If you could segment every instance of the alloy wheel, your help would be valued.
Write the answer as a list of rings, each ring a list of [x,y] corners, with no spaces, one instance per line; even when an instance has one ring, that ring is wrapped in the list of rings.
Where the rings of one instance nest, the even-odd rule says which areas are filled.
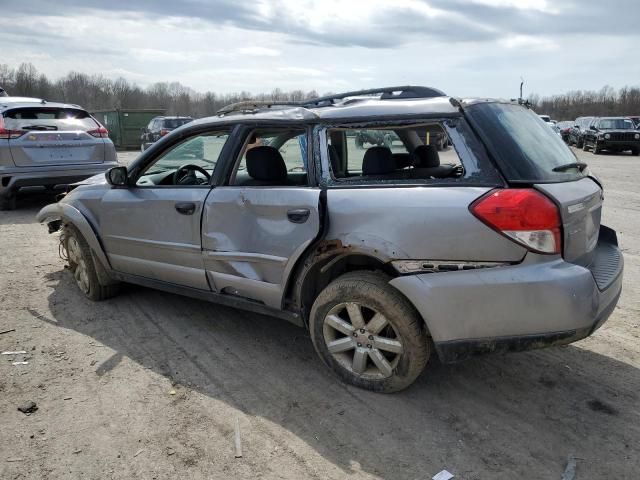
[[[78,286],[83,293],[88,293],[90,288],[89,283],[89,279],[87,267],[85,260],[82,254],[81,248],[77,240],[74,236],[70,236],[67,245],[67,250],[69,261],[72,267],[74,277]]]
[[[368,306],[355,302],[346,302],[334,306],[324,318],[323,333],[325,344],[330,354],[347,370],[362,377],[373,379],[388,378],[392,375],[404,350],[401,339],[392,325],[383,314]]]

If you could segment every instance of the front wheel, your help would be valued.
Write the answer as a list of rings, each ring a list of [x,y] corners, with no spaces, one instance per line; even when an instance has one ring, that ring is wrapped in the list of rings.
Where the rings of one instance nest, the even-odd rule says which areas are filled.
[[[99,279],[100,277],[107,278],[108,276],[99,261],[94,261],[90,248],[85,239],[75,226],[67,225],[64,231],[64,244],[69,264],[69,268],[80,291],[88,298],[95,301],[103,300],[112,297],[117,293],[119,285],[114,282],[110,282],[106,285],[102,284]]]
[[[401,390],[412,384],[425,367],[430,354],[430,346],[422,320],[408,300],[388,284],[388,279],[383,275],[367,271],[358,271],[345,274],[332,282],[318,295],[312,307],[310,318],[311,337],[316,351],[325,364],[329,367],[344,381],[358,387],[381,392],[393,392]]]

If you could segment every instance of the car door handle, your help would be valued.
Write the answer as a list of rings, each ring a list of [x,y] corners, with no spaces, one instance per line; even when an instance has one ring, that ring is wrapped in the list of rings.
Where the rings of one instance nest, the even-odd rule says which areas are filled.
[[[287,211],[287,216],[289,220],[293,223],[305,223],[309,217],[310,213],[310,210],[306,208],[301,208],[299,209],[292,209]]]
[[[175,204],[175,208],[178,212],[179,213],[186,215],[191,215],[195,212],[196,208],[196,207],[195,203],[191,202],[181,202]]]

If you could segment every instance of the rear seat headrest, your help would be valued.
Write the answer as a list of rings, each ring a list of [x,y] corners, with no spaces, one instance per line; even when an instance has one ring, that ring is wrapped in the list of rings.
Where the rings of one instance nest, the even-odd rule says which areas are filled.
[[[257,146],[247,151],[246,156],[246,164],[247,172],[253,179],[263,181],[285,181],[287,178],[287,171],[285,163],[278,149],[270,146]]]
[[[421,145],[416,147],[413,153],[413,161],[414,167],[419,168],[429,168],[438,167],[440,164],[439,155],[437,149],[434,145]]]
[[[362,171],[363,175],[385,175],[394,172],[396,166],[390,148],[379,146],[368,148],[364,156],[362,166]]]

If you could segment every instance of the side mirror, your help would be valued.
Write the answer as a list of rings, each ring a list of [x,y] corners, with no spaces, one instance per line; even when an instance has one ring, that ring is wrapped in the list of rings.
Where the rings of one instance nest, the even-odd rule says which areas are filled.
[[[113,186],[127,186],[128,182],[128,172],[126,167],[122,166],[118,166],[110,169],[106,171],[105,176],[108,183]]]

